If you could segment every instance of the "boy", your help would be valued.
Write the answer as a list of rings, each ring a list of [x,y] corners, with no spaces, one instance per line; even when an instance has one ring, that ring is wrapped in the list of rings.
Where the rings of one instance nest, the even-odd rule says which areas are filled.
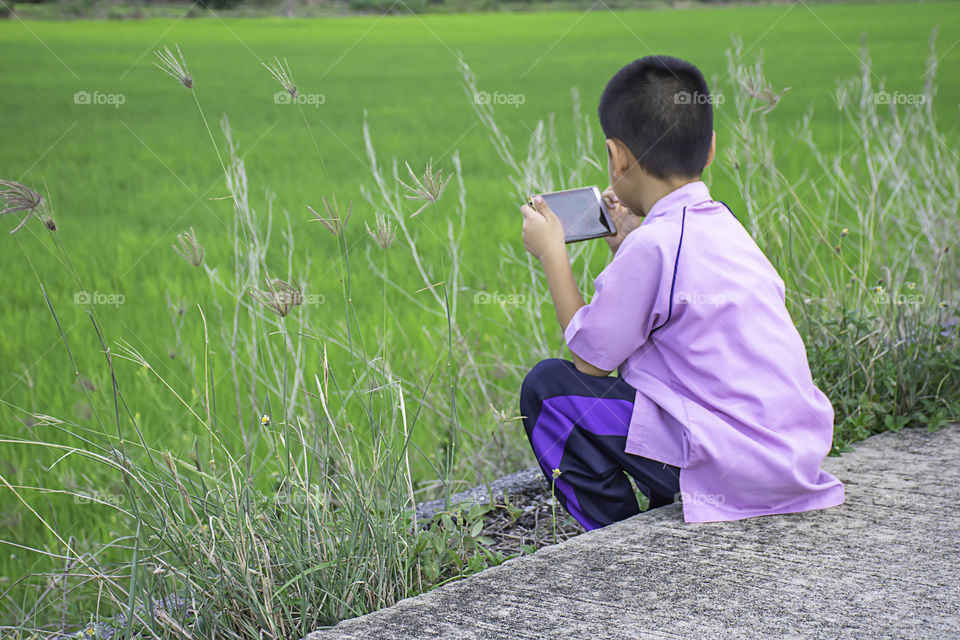
[[[629,63],[609,80],[599,103],[599,117],[606,141],[610,187],[605,193],[619,232],[607,240],[615,257],[596,279],[592,301],[586,305],[574,281],[559,219],[539,197],[521,208],[524,247],[541,262],[572,361],[552,359],[539,362],[523,380],[519,405],[530,444],[561,505],[589,531],[640,512],[626,472],[633,476],[652,508],[671,503],[680,494],[685,522],[723,521],[825,508],[844,502],[843,484],[819,467],[831,447],[834,415],[830,401],[812,381],[804,345],[786,309],[783,280],[730,210],[712,199],[700,175],[713,159],[716,145],[710,92],[701,72],[688,62],[665,56],[651,56]]]

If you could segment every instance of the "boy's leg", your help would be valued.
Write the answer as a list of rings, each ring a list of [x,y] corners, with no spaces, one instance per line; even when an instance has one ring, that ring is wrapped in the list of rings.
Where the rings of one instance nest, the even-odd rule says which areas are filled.
[[[520,408],[528,438],[548,483],[555,483],[557,501],[588,531],[640,513],[636,497],[624,470],[634,477],[640,490],[649,498],[651,508],[671,503],[679,489],[679,468],[624,452],[626,437],[632,413],[636,390],[617,376],[602,378],[578,372],[570,360],[548,359],[537,364],[526,377],[521,388]],[[554,479],[554,469],[559,469],[560,475]]]

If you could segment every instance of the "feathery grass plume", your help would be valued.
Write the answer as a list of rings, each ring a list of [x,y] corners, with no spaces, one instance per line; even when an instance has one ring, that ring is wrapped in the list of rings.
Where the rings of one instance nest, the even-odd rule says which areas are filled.
[[[753,111],[762,111],[763,114],[767,114],[775,108],[784,94],[792,88],[786,87],[778,93],[774,89],[770,83],[760,84],[763,80],[758,80],[758,76],[746,75],[738,79],[741,87],[746,93],[756,100],[766,104],[753,108]],[[755,73],[760,74],[759,62],[755,69]]]
[[[285,317],[293,307],[301,305],[303,301],[303,297],[299,288],[277,278],[265,278],[266,291],[254,288],[250,292],[253,298],[281,317]]]
[[[282,64],[279,59],[275,57],[275,62],[270,64],[266,63],[262,63],[276,80],[279,82],[292,98],[297,98],[298,92],[296,85],[292,78],[292,73],[285,57]]]
[[[406,161],[406,166],[410,175],[413,186],[407,184],[397,178],[398,182],[411,193],[404,195],[408,199],[424,201],[423,205],[409,217],[414,217],[430,204],[435,203],[441,196],[446,185],[452,177],[452,173],[444,178],[442,169],[434,173],[431,158],[428,162],[422,176],[417,176]]]
[[[375,225],[373,229],[364,221],[367,232],[380,248],[384,250],[390,246],[396,238],[396,232],[390,221],[384,214],[377,212],[375,218]]]
[[[747,95],[756,100],[765,104],[752,108],[753,112],[760,111],[765,115],[775,108],[783,96],[792,87],[787,87],[778,93],[774,89],[771,83],[765,78],[762,61],[759,57],[752,66],[745,63],[738,64],[730,70],[733,79]],[[728,60],[741,60],[743,55],[743,46],[742,39],[734,36],[733,41],[734,45],[732,50],[727,51]]]
[[[160,63],[154,62],[153,64],[177,80],[187,88],[192,90],[193,82],[189,70],[180,50],[179,45],[175,45],[179,58],[179,62],[168,47],[164,46],[163,51],[155,51],[155,55],[159,58]]]
[[[178,244],[173,245],[175,252],[186,261],[195,267],[199,267],[204,258],[204,249],[199,243],[195,233],[193,227],[188,230],[177,234],[177,240]]]
[[[26,215],[10,233],[14,233],[24,226],[31,216],[36,213],[49,229],[56,230],[55,222],[46,210],[46,201],[40,194],[23,184],[13,181],[0,179],[0,200],[5,201],[5,207],[0,211],[0,215],[5,215],[27,210]]]
[[[334,196],[332,203],[323,196],[322,201],[327,217],[322,216],[308,204],[308,208],[313,213],[315,217],[313,221],[319,221],[335,236],[341,235],[352,212],[352,200],[348,202],[348,208],[346,216],[341,216],[341,210]]]

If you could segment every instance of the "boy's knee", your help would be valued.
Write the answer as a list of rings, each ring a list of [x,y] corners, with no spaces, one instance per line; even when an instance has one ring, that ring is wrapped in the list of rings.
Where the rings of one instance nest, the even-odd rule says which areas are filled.
[[[529,371],[522,382],[520,394],[522,404],[533,400],[542,401],[545,397],[546,388],[550,381],[555,381],[559,376],[569,375],[571,369],[575,365],[570,361],[558,358],[549,358],[540,361]]]
[[[569,387],[569,377],[577,373],[573,362],[557,358],[550,358],[538,362],[526,375],[521,385],[519,401],[519,406],[525,429],[532,442],[532,433],[542,407],[546,400],[559,394],[565,389]]]

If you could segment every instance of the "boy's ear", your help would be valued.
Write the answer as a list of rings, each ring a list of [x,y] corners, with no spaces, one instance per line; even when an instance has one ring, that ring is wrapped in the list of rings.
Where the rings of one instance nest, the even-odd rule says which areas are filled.
[[[711,163],[715,156],[716,146],[716,133],[714,129],[712,136],[712,138],[708,155],[704,168],[705,169],[710,166]]]
[[[612,138],[607,138],[605,142],[608,154],[608,159],[613,177],[620,177],[628,170],[630,163],[628,155],[631,155],[623,144],[618,139]]]

